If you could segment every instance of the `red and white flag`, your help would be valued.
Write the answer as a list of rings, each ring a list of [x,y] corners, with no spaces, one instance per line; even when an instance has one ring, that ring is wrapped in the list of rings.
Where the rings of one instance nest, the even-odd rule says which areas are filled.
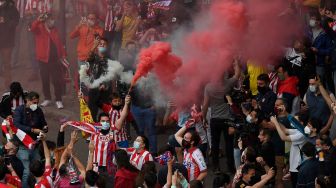
[[[87,133],[95,135],[96,134],[97,134],[96,128],[94,127],[95,126],[89,123],[76,121],[69,121],[65,123],[76,128]]]
[[[7,128],[8,124],[9,126],[12,131],[16,136],[28,149],[32,149],[34,147],[35,141],[28,135],[23,131],[22,130],[15,127],[13,123],[12,119],[5,119],[2,123],[1,128],[2,126],[2,130],[6,135],[7,140],[11,139],[8,128],[7,130]]]

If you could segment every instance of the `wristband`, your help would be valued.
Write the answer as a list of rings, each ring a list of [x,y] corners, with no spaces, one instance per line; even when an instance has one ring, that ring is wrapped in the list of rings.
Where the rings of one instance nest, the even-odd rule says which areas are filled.
[[[171,188],[178,188],[174,185],[171,185]]]

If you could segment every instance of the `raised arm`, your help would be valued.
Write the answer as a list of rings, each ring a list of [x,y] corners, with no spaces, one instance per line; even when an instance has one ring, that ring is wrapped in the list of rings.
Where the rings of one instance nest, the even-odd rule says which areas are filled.
[[[275,125],[277,131],[280,137],[283,141],[291,141],[290,137],[286,135],[286,134],[282,127],[280,127],[284,125],[282,125],[277,121],[276,117],[272,116],[271,118],[271,122]]]
[[[274,176],[274,170],[272,168],[267,172],[266,176],[263,177],[265,178],[263,178],[257,183],[252,186],[248,186],[245,188],[263,188],[268,181]]]
[[[80,173],[80,176],[85,177],[85,173],[86,173],[84,165],[83,165],[77,157],[73,155],[72,157],[76,166],[78,169]]]
[[[125,104],[122,111],[120,115],[120,118],[116,121],[115,126],[118,130],[120,130],[124,124],[125,121],[127,117],[129,110],[129,106],[131,102],[131,96],[129,95],[128,94],[125,98]]]
[[[46,137],[45,133],[41,133],[40,136],[41,134],[41,138],[43,146],[43,147],[45,158],[45,166],[51,166],[50,152],[46,142]]]
[[[89,146],[89,153],[86,169],[86,171],[94,169],[93,168],[93,155],[95,146],[94,145],[92,140],[91,139]]]
[[[206,88],[205,87],[204,96],[202,108],[203,121],[205,121],[202,123],[208,123],[206,118],[207,116],[207,114],[209,106],[210,99],[207,90],[206,92]]]
[[[174,135],[177,142],[182,146],[182,144],[183,136],[186,131],[186,126],[185,126],[180,129],[179,130],[176,134],[175,132],[175,135]]]

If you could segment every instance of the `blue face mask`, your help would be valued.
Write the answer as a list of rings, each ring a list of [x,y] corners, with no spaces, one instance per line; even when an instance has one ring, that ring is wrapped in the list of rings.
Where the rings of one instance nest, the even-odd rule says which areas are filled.
[[[110,128],[110,124],[107,122],[101,122],[102,128],[102,130],[108,130]]]
[[[98,52],[103,54],[106,53],[107,49],[106,47],[98,47]]]
[[[133,146],[135,149],[139,149],[140,147],[140,143],[138,141],[134,141]]]

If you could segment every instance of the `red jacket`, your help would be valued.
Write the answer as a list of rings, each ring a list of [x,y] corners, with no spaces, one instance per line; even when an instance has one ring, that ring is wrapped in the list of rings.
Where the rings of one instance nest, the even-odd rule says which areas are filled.
[[[35,39],[36,45],[35,50],[36,48],[36,59],[41,62],[48,63],[50,50],[50,40],[48,39],[51,39],[55,45],[57,49],[57,53],[59,58],[65,58],[66,54],[65,48],[61,41],[59,34],[56,28],[51,29],[50,34],[45,27],[44,23],[37,20],[36,20],[32,23],[31,30],[35,35]]]
[[[293,76],[289,77],[285,80],[279,82],[278,87],[278,94],[287,93],[291,94],[295,96],[297,96],[299,95],[298,86],[299,80],[296,76]]]
[[[114,188],[133,188],[135,185],[135,180],[138,174],[137,172],[133,172],[128,170],[124,168],[118,169],[115,176]]]

